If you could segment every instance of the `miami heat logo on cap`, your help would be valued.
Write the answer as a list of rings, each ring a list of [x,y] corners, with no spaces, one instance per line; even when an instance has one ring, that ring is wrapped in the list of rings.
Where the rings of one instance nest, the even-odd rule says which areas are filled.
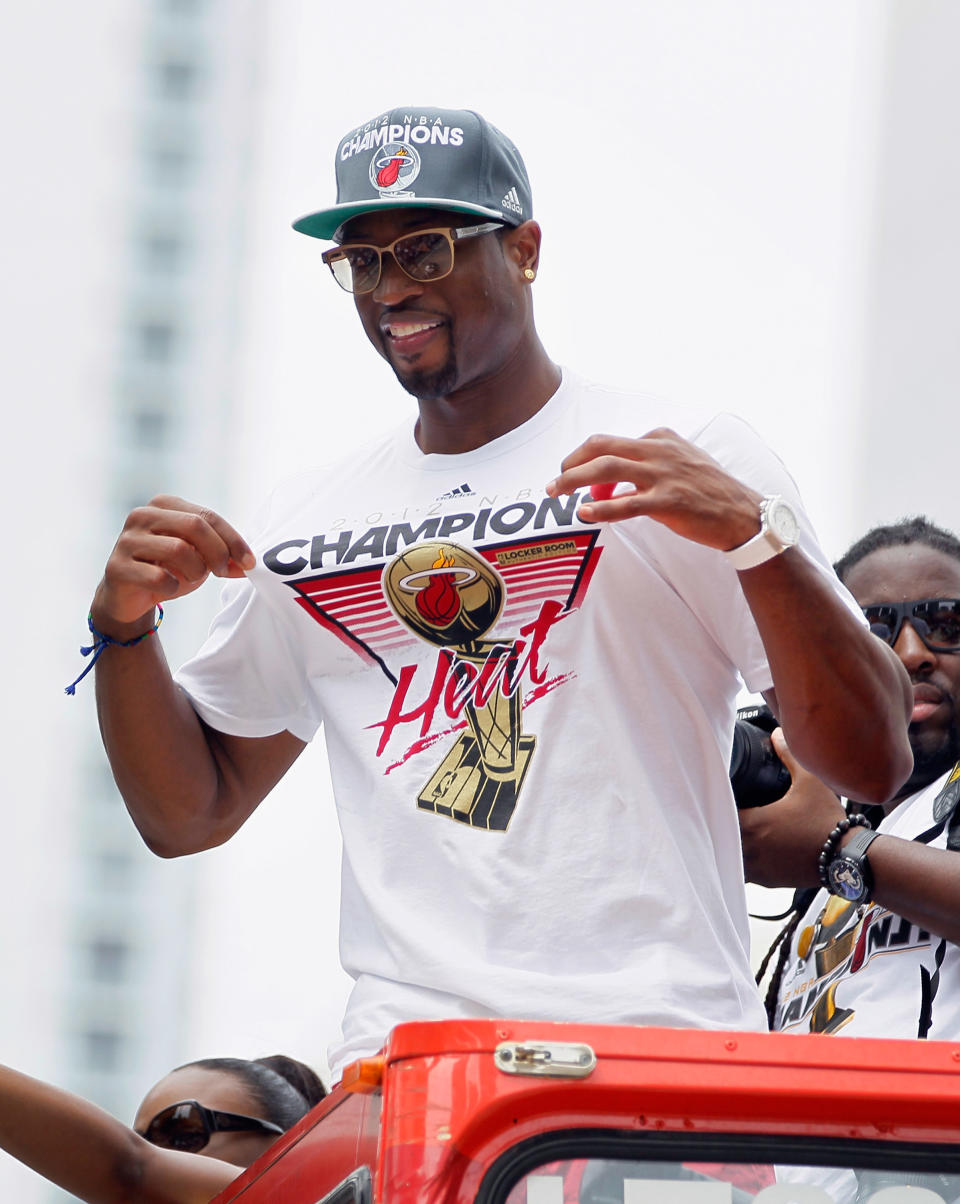
[[[391,604],[401,621],[422,638],[441,646],[463,645],[477,639],[493,626],[500,614],[504,597],[503,581],[487,562],[466,548],[444,541],[426,541],[406,550],[393,560],[384,574],[385,591]]]
[[[383,196],[403,195],[408,187],[420,173],[421,165],[420,155],[414,147],[407,143],[395,143],[387,144],[375,152],[370,161],[369,176],[372,185]]]

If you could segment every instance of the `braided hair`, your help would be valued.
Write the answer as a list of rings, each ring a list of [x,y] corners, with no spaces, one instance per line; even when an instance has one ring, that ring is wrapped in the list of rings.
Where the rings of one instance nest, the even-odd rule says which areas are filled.
[[[769,1029],[774,1030],[781,982],[789,956],[792,937],[816,892],[814,887],[796,890],[787,915],[789,919],[776,936],[765,954],[755,977],[758,988],[761,984],[774,952],[778,952],[777,960],[763,1001]]]

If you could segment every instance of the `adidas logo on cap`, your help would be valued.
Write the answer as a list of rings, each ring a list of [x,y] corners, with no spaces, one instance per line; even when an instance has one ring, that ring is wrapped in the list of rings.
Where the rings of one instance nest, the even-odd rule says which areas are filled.
[[[501,200],[501,208],[509,210],[517,214],[522,216],[523,210],[515,187],[511,187]]]

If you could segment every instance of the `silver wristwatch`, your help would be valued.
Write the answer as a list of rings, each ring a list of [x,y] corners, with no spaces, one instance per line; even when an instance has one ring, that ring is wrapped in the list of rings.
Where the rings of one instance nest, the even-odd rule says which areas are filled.
[[[767,495],[760,505],[760,532],[743,544],[724,553],[738,572],[758,566],[796,544],[799,536],[799,526],[793,510],[780,495]]]

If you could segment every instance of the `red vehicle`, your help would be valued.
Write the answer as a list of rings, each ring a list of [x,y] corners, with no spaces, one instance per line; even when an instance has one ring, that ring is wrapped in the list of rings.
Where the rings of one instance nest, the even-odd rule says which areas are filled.
[[[931,1204],[960,1200],[960,1046],[937,1042],[557,1024],[529,1021],[478,1020],[405,1024],[395,1029],[382,1055],[349,1066],[341,1085],[217,1198],[216,1204],[548,1204],[828,1204],[872,1200],[876,1204]]]

